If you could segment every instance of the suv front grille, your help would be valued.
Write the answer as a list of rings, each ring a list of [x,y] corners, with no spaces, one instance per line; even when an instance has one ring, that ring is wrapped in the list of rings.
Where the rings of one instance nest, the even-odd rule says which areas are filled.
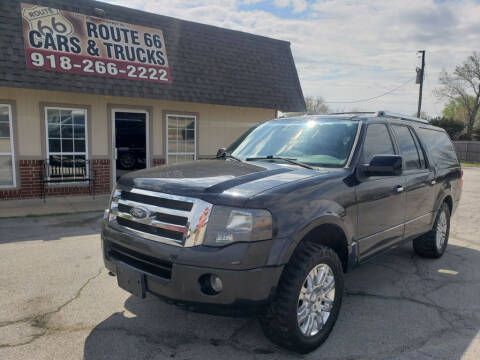
[[[152,240],[179,246],[194,246],[202,243],[205,230],[212,207],[212,205],[200,199],[185,197],[138,189],[128,191],[122,190],[117,203],[111,207],[112,213],[116,215],[116,225],[135,233],[137,235]]]
[[[172,215],[163,213],[157,213],[156,212],[155,217],[156,220],[164,222],[182,226],[186,226],[188,222],[188,217]],[[118,209],[120,212],[129,213],[133,207],[121,203],[118,205]]]
[[[192,209],[193,203],[186,201],[180,201],[171,199],[154,197],[147,195],[132,192],[122,191],[121,196],[122,199],[134,201],[134,202],[147,204],[155,206],[173,209],[183,211],[189,211]]]
[[[169,238],[180,241],[183,241],[183,233],[179,231],[174,231],[159,227],[153,226],[123,218],[124,217],[118,217],[116,222],[120,225],[134,229],[140,231],[156,235],[160,237],[164,237]]]

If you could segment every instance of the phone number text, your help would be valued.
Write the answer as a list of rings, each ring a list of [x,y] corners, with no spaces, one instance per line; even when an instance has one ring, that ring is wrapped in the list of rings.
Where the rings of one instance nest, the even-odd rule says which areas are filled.
[[[90,58],[79,56],[71,56],[55,54],[45,54],[41,52],[30,52],[28,65],[32,68],[66,72],[72,72],[78,74],[92,75],[150,81],[169,83],[170,81],[168,70],[162,68],[145,65],[135,65],[123,62],[114,62],[99,60],[95,60]]]

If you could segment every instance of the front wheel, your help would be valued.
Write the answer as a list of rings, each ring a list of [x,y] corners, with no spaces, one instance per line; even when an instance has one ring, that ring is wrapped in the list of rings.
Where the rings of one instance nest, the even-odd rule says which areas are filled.
[[[413,240],[413,246],[416,253],[423,257],[432,258],[440,258],[444,253],[448,244],[450,225],[450,210],[446,203],[443,203],[438,212],[434,224],[433,229],[420,237]]]
[[[344,287],[343,270],[341,262],[336,253],[330,248],[312,243],[300,244],[289,264],[287,264],[282,275],[276,297],[260,315],[259,319],[265,334],[268,338],[279,345],[301,353],[307,353],[317,348],[326,340],[336,321],[340,310]]]

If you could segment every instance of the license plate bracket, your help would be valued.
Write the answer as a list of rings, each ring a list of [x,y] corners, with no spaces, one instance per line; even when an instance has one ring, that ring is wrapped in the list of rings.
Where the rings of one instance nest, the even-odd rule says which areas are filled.
[[[134,295],[141,298],[145,298],[145,275],[136,269],[127,264],[121,262],[117,262],[116,266],[117,272],[117,282],[120,287]]]

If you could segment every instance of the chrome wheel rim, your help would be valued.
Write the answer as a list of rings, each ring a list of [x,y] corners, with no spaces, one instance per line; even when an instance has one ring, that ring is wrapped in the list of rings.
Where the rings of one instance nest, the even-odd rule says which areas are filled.
[[[447,217],[444,211],[443,210],[439,217],[437,224],[436,233],[436,245],[438,250],[441,250],[446,240],[447,232]]]
[[[314,336],[324,327],[332,311],[335,298],[335,280],[332,269],[326,264],[319,264],[312,269],[307,276],[301,289],[297,306],[297,320],[299,328],[302,334],[309,337]]]

